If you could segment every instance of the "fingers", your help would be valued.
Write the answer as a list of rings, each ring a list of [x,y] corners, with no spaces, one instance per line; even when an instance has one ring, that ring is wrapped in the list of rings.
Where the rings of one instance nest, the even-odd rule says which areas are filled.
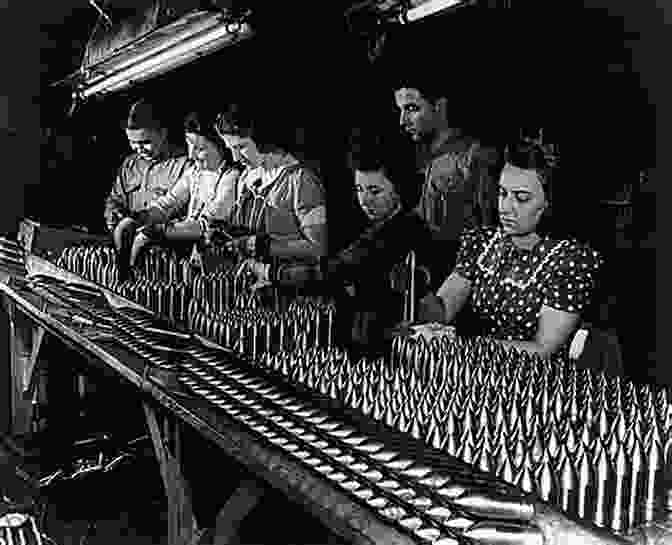
[[[247,236],[245,237],[241,237],[234,239],[226,244],[225,246],[228,250],[232,252],[240,255],[244,257],[250,257],[255,255],[256,247],[256,236]]]

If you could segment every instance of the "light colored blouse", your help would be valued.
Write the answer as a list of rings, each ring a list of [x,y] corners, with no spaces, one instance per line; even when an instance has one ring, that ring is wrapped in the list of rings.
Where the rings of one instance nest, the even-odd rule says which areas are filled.
[[[290,155],[274,155],[270,154],[265,157],[265,166],[245,171],[238,182],[237,197],[230,223],[234,226],[243,227],[252,233],[265,233],[271,236],[271,256],[281,258],[311,258],[325,255],[327,248],[327,228],[326,197],[322,184],[315,174]]]
[[[186,220],[193,220],[203,224],[204,231],[209,221],[213,219],[220,220],[228,220],[231,213],[235,199],[235,189],[239,173],[237,169],[226,166],[214,171],[202,170],[193,165],[167,194],[155,200],[151,205],[163,215],[163,222],[182,216],[186,207]]]

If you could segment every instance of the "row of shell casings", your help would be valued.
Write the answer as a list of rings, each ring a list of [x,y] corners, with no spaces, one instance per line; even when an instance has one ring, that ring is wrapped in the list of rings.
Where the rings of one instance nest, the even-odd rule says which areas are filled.
[[[618,531],[651,518],[656,497],[663,483],[663,456],[659,442],[653,433],[649,435],[646,449],[638,438],[628,445],[615,432],[608,444],[597,438],[589,445],[580,444],[570,452],[552,427],[546,434],[555,435],[555,441],[549,441],[540,429],[533,437],[525,437],[519,430],[513,439],[507,437],[507,427],[499,425],[496,435],[488,436],[488,422],[481,428],[476,427],[480,420],[473,418],[474,425],[466,424],[461,435],[449,426],[433,421],[428,428],[419,423],[416,415],[406,414],[398,408],[383,415],[362,404],[352,406],[377,419],[394,415],[387,424],[475,465],[484,471],[491,471],[527,492],[536,492],[543,500],[551,502],[572,513]],[[298,380],[309,387],[317,386],[322,393],[334,396],[334,390],[326,386],[325,374],[318,376],[311,370],[302,373],[296,370],[304,367],[298,362],[295,366],[288,358],[276,357],[271,360],[270,367],[281,372],[288,370],[290,378]]]
[[[159,246],[151,246],[147,251],[142,258],[140,263],[139,268],[143,275],[148,278],[154,280],[162,280],[170,283],[183,282],[188,283],[194,280],[197,274],[191,265],[189,259],[180,257],[170,250]]]
[[[188,318],[189,307],[191,300],[191,291],[189,286],[183,283],[176,283],[167,284],[157,280],[151,280],[144,278],[139,278],[119,285],[115,292],[147,308],[153,312],[174,322],[185,322]]]
[[[536,407],[526,400],[512,398],[505,406],[500,392],[495,391],[487,401],[468,396],[474,390],[465,384],[458,388],[443,389],[427,387],[410,391],[408,376],[395,385],[390,376],[381,382],[383,362],[361,360],[354,364],[346,358],[339,357],[336,364],[326,364],[324,354],[306,353],[280,354],[266,360],[268,366],[280,372],[287,370],[289,377],[337,398],[348,405],[465,460],[505,475],[516,484],[535,490],[545,499],[561,503],[566,508],[576,505],[577,514],[618,530],[651,517],[654,498],[662,483],[663,469],[672,450],[672,437],[668,430],[661,431],[655,417],[646,435],[624,426],[626,418],[623,414],[609,415],[602,410],[603,422],[571,422],[566,419],[553,417],[543,420],[543,414],[527,410]],[[599,471],[616,476],[604,491],[611,500],[598,497],[591,503],[577,499],[590,488],[591,476],[600,475]],[[646,474],[646,486],[631,487],[626,495],[623,491],[624,483],[641,482]],[[557,456],[562,451],[572,455],[570,468]],[[575,487],[567,472],[584,477]],[[444,392],[426,403],[426,392]],[[380,383],[391,388],[386,394]],[[520,390],[531,396],[533,390]],[[583,457],[581,450],[589,449]],[[600,436],[600,429],[608,431]],[[462,391],[463,398],[455,394]]]
[[[475,543],[501,543],[505,535],[512,539],[509,543],[542,543],[539,532],[524,523],[531,518],[531,506],[517,494],[491,477],[453,460],[446,460],[441,473],[404,457],[402,453],[389,448],[376,437],[369,437],[331,417],[260,377],[229,363],[204,365],[194,361],[181,364],[186,374],[181,378],[184,384],[277,447],[282,449],[301,463],[377,513],[385,522],[397,526],[421,542],[455,544],[461,543],[464,537],[473,539]]]
[[[462,341],[464,349],[460,354],[453,349],[438,354],[422,350],[413,352],[412,361],[396,359],[393,365],[395,369],[416,371],[404,375],[405,383],[424,382],[422,389],[430,385],[447,381],[453,389],[460,388],[469,394],[469,399],[475,399],[474,392],[502,391],[506,398],[522,400],[521,405],[544,415],[554,415],[557,420],[584,420],[599,425],[602,436],[609,432],[614,423],[609,421],[608,414],[615,419],[622,419],[624,426],[639,424],[645,426],[655,418],[660,426],[668,428],[672,425],[672,407],[670,390],[661,387],[654,393],[650,385],[635,386],[633,382],[584,369],[578,371],[573,363],[567,362],[549,368],[525,357],[516,365],[514,353],[506,357],[511,361],[483,361],[468,356],[476,350],[469,350],[469,341]],[[371,370],[371,365],[359,367]],[[479,340],[475,344],[484,344]]]
[[[519,388],[523,385],[534,384],[537,390],[540,380],[568,388],[578,385],[584,398],[589,398],[598,403],[608,402],[612,409],[622,409],[622,403],[647,406],[655,403],[662,409],[669,409],[672,391],[668,388],[646,384],[636,385],[631,381],[586,368],[577,369],[575,364],[559,354],[552,359],[542,359],[524,352],[508,351],[490,339],[482,338],[470,339],[458,338],[452,341],[447,337],[433,339],[429,344],[424,339],[400,338],[394,340],[390,357],[395,362],[411,363],[419,373],[423,368],[434,369],[440,360],[447,360],[452,364],[457,363],[452,370],[459,372],[464,382],[482,384],[488,379],[483,377],[486,372],[490,381],[503,381],[508,388]]]
[[[0,543],[10,545],[16,544],[25,545],[42,545],[44,539],[42,534],[37,525],[35,517],[29,514],[21,513],[10,513],[0,517]]]
[[[0,266],[8,271],[12,271],[20,275],[25,275],[27,271],[25,265],[25,251],[17,242],[0,236]]]
[[[193,284],[193,298],[214,313],[220,313],[232,308],[255,308],[259,307],[258,298],[251,296],[249,290],[251,280],[244,275],[236,275],[229,271],[221,271],[196,277]]]
[[[111,324],[115,331],[116,341],[149,363],[160,366],[170,366],[172,358],[168,358],[166,350],[157,350],[157,348],[166,345],[165,337],[153,333],[150,328],[156,324],[153,316],[145,312],[134,309],[120,309],[119,311],[113,312],[109,310],[92,310],[99,318]]]
[[[65,248],[62,252],[57,261],[58,266],[80,275],[89,280],[108,287],[119,281],[119,272],[116,251],[111,246],[87,244],[89,245],[76,245]],[[168,250],[158,247],[151,247],[146,257],[136,271],[138,276],[167,283],[177,283],[182,282],[191,284],[196,276],[200,273],[192,267],[188,259],[179,257]]]
[[[343,400],[350,401],[365,410],[391,409],[393,414],[401,418],[407,410],[406,421],[410,422],[411,415],[417,416],[425,428],[430,426],[432,416],[443,421],[459,408],[458,423],[448,422],[451,432],[456,425],[460,433],[471,426],[471,420],[479,420],[481,426],[488,425],[492,430],[504,426],[509,435],[521,431],[530,436],[534,436],[537,425],[556,428],[556,432],[575,445],[579,436],[588,444],[598,437],[608,442],[617,430],[621,440],[631,429],[641,440],[656,426],[662,430],[670,430],[670,405],[664,403],[661,396],[657,404],[630,404],[627,412],[618,406],[600,406],[597,412],[592,410],[593,405],[591,397],[577,397],[575,388],[565,392],[549,381],[535,385],[529,380],[526,387],[510,390],[511,380],[480,384],[476,380],[452,381],[447,379],[451,373],[430,373],[426,381],[414,374],[410,365],[390,364],[381,360],[351,362],[347,358],[327,357],[308,352],[291,354],[292,362],[284,365],[298,377],[307,377],[315,382],[313,374],[329,375],[322,380],[336,379],[332,387]],[[268,365],[281,365],[281,359]],[[456,367],[455,361],[451,361],[447,366]],[[571,423],[572,428],[563,429]]]
[[[328,328],[329,321],[317,311],[300,318],[288,312],[278,313],[264,309],[234,309],[216,314],[199,309],[197,302],[192,301],[189,313],[189,328],[221,345],[246,354],[255,359],[266,353],[292,349],[295,345],[304,347],[326,345],[333,334]]]

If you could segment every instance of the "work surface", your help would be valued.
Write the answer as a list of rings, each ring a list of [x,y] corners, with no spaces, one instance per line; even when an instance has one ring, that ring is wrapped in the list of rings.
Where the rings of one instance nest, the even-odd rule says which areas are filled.
[[[239,461],[268,483],[307,508],[335,532],[354,543],[409,543],[429,541],[448,545],[462,542],[461,533],[480,519],[466,516],[454,505],[449,507],[452,499],[470,487],[516,495],[514,488],[410,437],[344,408],[335,400],[292,383],[234,353],[211,346],[196,337],[171,334],[165,324],[137,308],[112,308],[101,294],[90,293],[54,279],[30,284],[0,285],[0,291],[37,324],[87,356],[94,365],[105,364],[219,446],[223,452]],[[157,366],[169,371],[179,369],[179,383],[153,378]]]

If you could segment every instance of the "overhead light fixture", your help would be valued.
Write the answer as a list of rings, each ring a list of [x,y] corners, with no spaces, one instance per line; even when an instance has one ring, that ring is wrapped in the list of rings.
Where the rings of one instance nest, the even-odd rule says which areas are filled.
[[[401,23],[410,23],[451,8],[463,6],[474,2],[462,0],[429,0],[425,2],[407,10],[401,15]]]
[[[78,104],[94,95],[107,94],[160,75],[253,35],[253,31],[249,21],[252,14],[250,10],[236,11],[218,11],[198,10],[187,14],[171,23],[155,29],[93,64],[85,58],[80,69],[66,78],[51,84],[57,86],[67,85],[73,89],[73,104]]]
[[[237,23],[234,29],[230,23],[221,23],[216,27],[162,51],[152,56],[144,56],[140,62],[129,64],[111,74],[105,74],[99,81],[86,86],[81,92],[82,98],[87,98],[96,94],[113,92],[133,84],[149,79],[177,68],[234,42],[252,36],[252,31],[248,23]]]

